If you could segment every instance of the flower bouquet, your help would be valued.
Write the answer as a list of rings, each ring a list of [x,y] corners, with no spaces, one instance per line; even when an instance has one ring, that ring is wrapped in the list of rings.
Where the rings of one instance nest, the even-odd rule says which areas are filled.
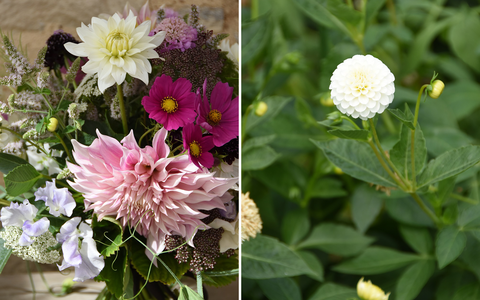
[[[1,83],[13,90],[6,103],[1,103],[1,136],[0,171],[4,173],[5,184],[1,198],[0,265],[4,266],[11,254],[39,263],[57,264],[60,271],[74,267],[74,281],[93,279],[106,282],[106,286],[97,299],[204,299],[203,283],[218,286],[230,283],[238,275],[238,220],[236,208],[238,201],[238,63],[223,34],[215,35],[201,24],[196,5],[185,18],[167,7],[151,11],[146,3],[138,13],[127,5],[124,12],[101,18],[93,17],[90,24],[76,28],[81,41],[60,30],[51,36],[33,64],[29,63],[7,35],[2,36],[9,75],[0,79]],[[197,291],[193,290],[180,281],[183,275],[197,279]]]

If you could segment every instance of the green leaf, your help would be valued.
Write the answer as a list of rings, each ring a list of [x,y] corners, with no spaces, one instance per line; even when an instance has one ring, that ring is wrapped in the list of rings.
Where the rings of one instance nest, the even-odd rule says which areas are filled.
[[[424,171],[419,175],[417,187],[420,188],[459,174],[471,167],[480,161],[480,146],[471,145],[448,151],[430,161]]]
[[[125,270],[127,263],[127,254],[125,248],[120,248],[116,254],[109,257],[105,258],[105,265],[101,272],[95,279],[98,280],[105,281],[108,289],[115,297],[119,298],[123,295],[124,289],[124,278]]]
[[[439,207],[446,202],[450,196],[450,195],[453,191],[457,177],[455,176],[454,176],[441,181],[438,184],[438,189],[436,194],[437,196],[437,206]]]
[[[309,251],[302,251],[298,250],[300,251],[295,251],[305,262],[309,268],[312,272],[313,273],[308,275],[308,276],[318,281],[323,282],[324,280],[324,269],[321,263],[321,262],[316,255]]]
[[[452,300],[480,300],[480,284],[478,283],[472,283],[462,287],[456,291]]]
[[[257,170],[264,169],[270,165],[281,156],[275,150],[268,146],[261,146],[259,147],[251,148],[243,153],[242,158],[242,171]]]
[[[362,129],[360,130],[347,130],[333,129],[335,130],[330,130],[327,132],[335,136],[345,139],[350,139],[363,141],[367,141],[369,137],[370,132],[367,130]]]
[[[480,226],[480,205],[468,205],[468,207],[464,209],[459,213],[457,221],[458,226],[459,226],[466,230]]]
[[[185,285],[183,285],[180,289],[180,293],[178,299],[179,300],[204,300],[201,296],[189,287]]]
[[[242,152],[244,153],[253,148],[267,145],[275,139],[276,135],[271,135],[257,137],[254,137],[247,140],[246,140],[242,146]]]
[[[412,130],[402,125],[401,128],[400,139],[393,147],[390,152],[390,157],[392,161],[399,171],[405,178],[412,179],[412,171],[411,146]],[[416,174],[419,174],[423,168],[427,157],[427,153],[426,142],[422,132],[419,125],[417,123],[417,128],[415,131],[415,141],[414,145],[415,149],[415,168]]]
[[[161,263],[157,261],[158,267],[155,267],[145,253],[145,247],[136,240],[131,239],[129,243],[129,256],[133,266],[138,273],[146,280],[153,282],[159,281],[165,284],[172,284],[176,282],[172,275],[168,271]],[[190,267],[188,263],[179,263],[176,259],[174,253],[171,252],[167,253],[163,253],[158,256],[170,269],[177,277],[180,277],[187,272]],[[151,268],[150,275],[149,272],[150,267]]]
[[[459,82],[449,83],[447,88],[443,92],[437,101],[441,101],[447,105],[451,112],[457,120],[459,120],[471,114],[474,110],[480,106],[480,97],[477,96],[480,94],[480,85],[472,81],[457,81]],[[462,105],[458,105],[459,101],[461,101]]]
[[[266,15],[260,17],[253,21],[246,24],[242,24],[242,61],[241,59],[242,64],[245,64],[252,60],[262,51],[269,40],[270,33],[269,18],[270,17],[267,13]]]
[[[92,222],[92,229],[94,229],[94,237],[97,242],[97,249],[104,257],[108,257],[113,254],[119,249],[121,244],[122,244],[123,228],[119,221],[111,217],[105,217],[99,222],[95,216]]]
[[[294,252],[287,246],[276,239],[259,234],[255,238],[248,241],[244,241],[242,245],[242,277],[253,279],[266,279],[287,277],[296,276],[304,274],[312,274],[305,262]]]
[[[221,257],[216,258],[216,262],[215,267],[213,271],[206,271],[201,274],[204,278],[204,284],[216,287],[220,287],[225,286],[231,283],[237,279],[238,275],[238,269],[239,265],[238,256],[236,255],[228,257],[224,255],[219,256]]]
[[[403,238],[410,246],[414,250],[418,253],[423,254],[430,254],[433,250],[433,243],[432,238],[427,228],[416,227],[404,225],[400,225],[399,228]]]
[[[354,192],[351,199],[351,210],[353,222],[361,233],[364,233],[369,227],[375,219],[379,213],[381,209],[383,204],[383,200],[379,197],[379,193],[372,187],[369,187],[365,185],[360,185]]]
[[[311,140],[314,144],[324,151],[327,158],[335,165],[342,169],[343,172],[351,176],[364,181],[384,186],[391,186],[395,187],[396,185],[383,168],[379,162],[368,144],[354,140],[338,139],[327,141],[319,141]]]
[[[4,245],[4,240],[0,238],[0,274],[1,274],[12,252],[12,249],[6,248]]]
[[[334,178],[328,177],[323,177],[316,182],[310,192],[310,197],[315,198],[325,198],[323,199],[331,198],[342,197],[348,194],[342,187],[343,183],[339,180]],[[328,162],[329,166],[332,165]]]
[[[435,270],[435,265],[434,261],[428,260],[420,261],[407,268],[405,272],[401,276],[398,281],[396,288],[395,294],[397,300],[413,300],[418,295],[429,279],[433,274]]]
[[[440,127],[428,128],[429,131],[425,130],[424,135],[426,140],[428,152],[433,156],[436,157],[444,153],[444,152],[470,144],[473,144],[475,140],[464,132],[459,129],[451,127],[445,127],[444,126]]]
[[[343,225],[328,223],[322,223],[314,228],[312,232],[308,238],[298,245],[297,249],[314,248],[320,249],[326,252],[344,256],[351,256],[360,252],[373,242],[374,238],[367,237],[350,227]]]
[[[34,167],[29,164],[24,165],[20,165],[16,167],[5,176],[5,184],[7,193],[11,196],[17,196],[29,191],[33,186],[42,176]]]
[[[28,162],[21,158],[20,157],[5,153],[0,153],[0,170],[3,174],[7,174],[11,171],[18,166],[22,165],[29,164]]]
[[[308,300],[344,300],[354,298],[356,299],[357,295],[356,290],[351,288],[332,283],[326,283],[319,288]]]
[[[282,237],[284,242],[290,245],[294,245],[304,238],[308,232],[310,228],[310,219],[307,211],[303,209],[296,209],[298,210],[289,211],[285,216],[282,221]]]
[[[405,113],[399,109],[387,109],[391,114],[409,128],[413,130],[415,127],[413,126],[414,118],[409,108],[408,109],[408,104],[405,103]]]
[[[379,274],[398,269],[404,266],[421,259],[419,256],[400,252],[392,249],[379,247],[370,247],[357,257],[333,267],[333,270],[343,273],[349,274],[368,275]]]
[[[274,96],[270,96],[262,99],[267,105],[268,109],[266,113],[262,116],[258,116],[252,111],[248,116],[247,122],[244,131],[248,132],[263,123],[276,116],[286,104],[290,102],[294,98],[288,97]],[[245,51],[244,46],[242,46],[242,51]],[[242,59],[243,62],[243,56]]]
[[[448,36],[449,41],[454,53],[468,65],[478,72],[480,71],[480,63],[478,50],[480,47],[480,40],[470,38],[473,36],[480,36],[480,20],[478,20],[478,14],[469,11],[468,15],[462,15],[458,23],[451,26]],[[466,32],[470,33],[467,35],[464,33]]]
[[[384,4],[385,4],[386,0],[369,0],[366,5],[366,23],[368,23],[372,18],[376,16],[378,12]]]
[[[402,223],[415,226],[420,226],[435,227],[432,221],[418,205],[413,198],[409,197],[405,197],[403,198],[393,198],[385,200],[385,207],[390,216],[394,219]]]
[[[258,280],[257,282],[265,295],[269,300],[301,300],[302,298],[300,289],[297,283],[293,279],[289,278],[275,278],[273,279]]]
[[[58,105],[57,110],[67,110],[69,106],[72,102],[67,100],[63,99],[59,106]]]
[[[438,266],[440,270],[456,259],[462,252],[466,244],[466,237],[465,233],[459,230],[458,227],[452,225],[442,228],[439,233],[436,242],[436,255],[438,262]]]

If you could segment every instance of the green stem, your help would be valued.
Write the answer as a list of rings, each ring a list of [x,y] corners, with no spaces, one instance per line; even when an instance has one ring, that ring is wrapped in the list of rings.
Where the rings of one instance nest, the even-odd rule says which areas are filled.
[[[438,228],[440,224],[441,225],[440,221],[437,217],[432,210],[431,210],[426,206],[418,195],[414,192],[412,193],[410,193],[410,194],[421,208],[432,220],[436,225]]]
[[[373,121],[370,117],[369,122],[370,126],[373,137],[376,144],[383,158],[389,165],[398,176],[401,179],[402,185],[400,185],[406,188],[407,186],[405,179],[392,162],[386,155],[385,152],[382,147],[377,134]]]
[[[397,184],[402,190],[406,190],[405,186],[403,184],[393,172],[392,172],[383,159],[378,150],[370,138],[368,141],[368,143],[374,152],[377,158],[382,166],[390,176]]]
[[[385,126],[389,132],[390,134],[395,135],[396,133],[396,129],[394,125],[390,116],[390,114],[384,113],[382,114],[381,115],[383,123],[384,121]]]
[[[201,272],[199,272],[196,274],[197,280],[197,293],[201,296],[202,300],[204,296],[203,295],[203,284]]]
[[[15,112],[28,113],[33,113],[48,114],[48,112],[46,111],[31,110],[23,109],[24,110],[20,109],[11,109]]]
[[[245,113],[242,119],[242,140],[241,138],[242,143],[242,145],[245,140],[246,132],[245,127],[246,129],[246,125],[248,118],[248,117],[253,107],[253,105],[249,105],[247,108]]]
[[[421,97],[423,93],[425,88],[429,86],[430,85],[426,84],[421,87],[421,88],[418,95],[416,105],[414,119],[414,124],[413,122],[414,129],[411,129],[411,162],[412,178],[411,177],[412,184],[412,190],[415,191],[416,189],[416,180],[415,159],[415,133],[417,125],[419,109],[421,101]]]
[[[128,131],[127,117],[126,112],[124,101],[123,93],[123,89],[121,85],[117,84],[117,93],[119,100],[120,109],[121,113],[122,122],[124,134],[127,135]]]
[[[387,0],[387,8],[389,12],[390,16],[391,22],[393,25],[397,25],[397,21],[395,8],[394,1],[392,0]]]
[[[31,272],[30,268],[29,263],[27,260],[26,263],[27,270],[31,284],[32,288],[33,300],[37,299],[36,298],[36,291],[34,283]]]
[[[71,155],[71,154],[68,148],[67,147],[67,146],[63,140],[59,135],[57,132],[53,132],[53,133],[60,141],[60,142],[64,148],[66,152],[68,157],[73,164],[75,161]]]
[[[452,193],[451,192],[450,197],[453,198],[470,204],[477,205],[479,202],[476,200],[466,197],[456,194]]]
[[[155,130],[156,126],[155,126],[151,128],[144,133],[140,138],[138,144],[141,145],[141,143],[144,137],[149,133],[154,130]]]
[[[356,130],[361,130],[361,129],[354,121],[347,117],[342,115],[341,118],[342,119],[349,121],[352,125],[353,123],[354,128],[358,129]]]
[[[48,154],[43,148],[39,146],[35,143],[28,139],[24,139],[23,136],[12,130],[8,128],[1,126],[0,125],[0,130],[3,129],[4,129],[19,137],[19,138],[24,140],[34,146],[39,150],[45,154],[48,155]]]

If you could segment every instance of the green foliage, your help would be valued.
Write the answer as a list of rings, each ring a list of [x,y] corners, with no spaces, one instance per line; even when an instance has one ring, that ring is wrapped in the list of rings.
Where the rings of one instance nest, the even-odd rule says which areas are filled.
[[[435,270],[435,262],[427,260],[425,261],[420,261],[412,265],[406,269],[399,279],[395,291],[396,299],[401,300],[411,300],[415,299],[429,279],[433,274]]]
[[[4,179],[7,193],[11,196],[17,196],[29,191],[34,185],[42,176],[34,167],[29,164],[23,164],[17,166],[6,175]]]
[[[452,225],[442,229],[439,233],[436,242],[436,255],[438,262],[438,266],[440,270],[457,258],[462,252],[466,244],[466,236],[464,232],[460,231],[458,227]]]
[[[343,300],[352,298],[357,296],[356,290],[354,289],[331,283],[326,283],[319,288],[308,300]]]
[[[8,260],[12,252],[12,250],[4,247],[4,240],[2,239],[0,239],[0,275]]]
[[[95,216],[92,223],[92,229],[94,229],[94,237],[97,243],[97,249],[104,257],[108,257],[115,253],[119,250],[122,243],[123,228],[119,221],[111,217],[105,217],[99,222]]]
[[[259,280],[258,283],[261,289],[266,296],[270,300],[301,300],[302,298],[299,286],[293,279],[289,278],[276,278],[270,279]]]
[[[5,153],[0,153],[0,172],[7,174],[15,168],[21,165],[24,165],[29,163],[20,157]]]
[[[130,267],[127,263],[127,253],[126,249],[122,247],[115,254],[105,258],[105,266],[96,279],[97,280],[105,281],[108,289],[115,297],[119,298],[123,295],[124,289],[124,281],[125,269]]]
[[[352,220],[355,224],[358,230],[363,234],[369,227],[380,212],[383,202],[378,192],[375,192],[374,189],[365,185],[360,185],[354,192],[351,199],[352,205],[351,211],[352,215]]]

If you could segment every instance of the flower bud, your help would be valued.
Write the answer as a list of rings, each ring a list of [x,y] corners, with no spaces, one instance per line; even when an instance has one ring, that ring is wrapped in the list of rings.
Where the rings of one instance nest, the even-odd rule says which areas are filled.
[[[340,175],[344,174],[344,173],[341,168],[340,168],[336,166],[333,168],[333,172],[338,175]]]
[[[436,99],[441,95],[445,86],[443,82],[442,81],[437,79],[438,80],[434,80],[430,86],[428,88],[428,93],[431,98]]]
[[[388,300],[390,293],[386,294],[385,294],[383,290],[377,286],[371,283],[371,281],[365,282],[363,280],[363,276],[358,283],[357,286],[357,293],[359,297],[363,300]]]
[[[259,102],[255,110],[255,114],[260,117],[264,115],[267,111],[268,110],[268,106],[265,102],[261,101],[262,102]]]
[[[331,107],[335,105],[331,97],[331,94],[329,93],[325,93],[321,96],[320,101],[321,105],[322,105],[326,107]]]
[[[47,130],[51,132],[55,132],[56,129],[58,124],[58,120],[57,119],[52,117],[52,118],[49,119],[49,123],[47,127]]]

